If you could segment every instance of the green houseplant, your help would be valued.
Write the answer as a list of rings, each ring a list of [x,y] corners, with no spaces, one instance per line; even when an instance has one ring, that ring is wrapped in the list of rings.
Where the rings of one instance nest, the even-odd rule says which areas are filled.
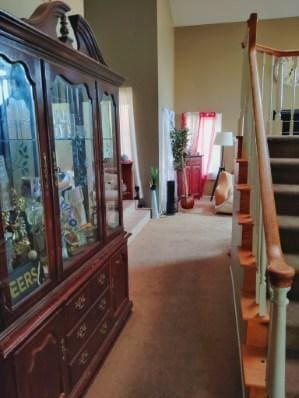
[[[158,219],[159,217],[159,213],[157,197],[156,191],[157,187],[158,181],[159,172],[157,167],[152,166],[150,171],[151,179],[150,183],[151,195],[151,217],[155,219]]]
[[[178,129],[174,127],[170,132],[171,144],[174,161],[173,164],[175,170],[182,173],[182,177],[183,187],[184,193],[180,197],[181,206],[186,209],[193,208],[194,204],[194,197],[189,194],[189,189],[187,176],[186,169],[186,155],[187,155],[186,151],[188,140],[188,129],[184,128]]]

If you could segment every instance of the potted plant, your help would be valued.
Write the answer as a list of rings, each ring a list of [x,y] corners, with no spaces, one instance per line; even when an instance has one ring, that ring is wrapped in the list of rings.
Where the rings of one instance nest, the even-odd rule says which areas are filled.
[[[189,209],[193,208],[194,204],[194,196],[189,194],[189,189],[186,170],[186,149],[188,141],[188,129],[186,128],[176,129],[178,128],[173,128],[170,133],[171,142],[172,150],[174,161],[174,169],[182,173],[183,190],[184,192],[180,197],[181,207],[185,209]]]
[[[151,215],[153,219],[158,219],[159,217],[159,213],[157,199],[156,191],[158,180],[158,168],[152,166],[151,169],[151,179],[150,183],[151,195]]]

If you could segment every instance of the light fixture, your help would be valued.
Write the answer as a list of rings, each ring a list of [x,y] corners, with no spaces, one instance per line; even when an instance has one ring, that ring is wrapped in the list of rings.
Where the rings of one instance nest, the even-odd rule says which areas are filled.
[[[234,146],[234,136],[232,132],[218,132],[215,138],[214,145],[222,146],[221,151],[221,160],[216,179],[213,188],[210,200],[212,201],[214,196],[215,191],[217,186],[219,177],[221,172],[225,170],[224,161],[224,147],[227,146]]]

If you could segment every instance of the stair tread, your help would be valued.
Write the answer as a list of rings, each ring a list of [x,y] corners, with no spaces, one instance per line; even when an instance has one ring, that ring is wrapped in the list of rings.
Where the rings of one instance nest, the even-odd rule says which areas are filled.
[[[297,158],[270,158],[271,165],[282,165],[280,166],[289,165],[295,166],[299,165],[299,159]]]
[[[243,358],[243,367],[244,371],[245,385],[248,387],[265,388],[266,384],[265,378],[266,376],[266,351],[264,348],[252,346],[243,346],[242,350]]]
[[[267,136],[268,141],[277,141],[275,142],[284,141],[298,141],[299,143],[299,136],[289,135],[271,135]]]
[[[236,187],[237,190],[240,191],[250,191],[251,189],[251,188],[249,184],[240,183],[242,184],[237,184]]]
[[[240,225],[249,224],[253,224],[253,220],[249,213],[241,213],[240,211],[237,215],[238,224]]]
[[[299,230],[299,216],[291,215],[279,215],[277,216],[278,220],[279,228],[284,229]]]
[[[299,398],[298,385],[299,363],[299,359],[293,359],[287,358],[286,365],[286,387],[287,393],[286,397],[289,398]]]
[[[240,247],[238,248],[239,258],[240,265],[244,267],[255,268],[256,266],[256,259],[251,250],[244,249]]]
[[[269,321],[269,316],[261,317],[259,316],[258,311],[259,313],[259,308],[256,302],[255,298],[255,294],[241,293],[241,307],[243,320],[247,321],[248,320],[255,320],[259,322],[263,322],[268,323]]]
[[[150,219],[150,212],[147,208],[146,210],[142,209],[137,209],[139,210],[136,210],[132,213],[127,216],[124,221],[124,227],[127,232],[135,233],[134,232],[134,230],[136,226],[137,225],[141,222],[145,221]]]
[[[286,263],[295,269],[296,273],[299,273],[299,254],[284,254],[284,256]]]
[[[274,192],[277,193],[282,193],[295,194],[299,194],[299,184],[273,184]]]

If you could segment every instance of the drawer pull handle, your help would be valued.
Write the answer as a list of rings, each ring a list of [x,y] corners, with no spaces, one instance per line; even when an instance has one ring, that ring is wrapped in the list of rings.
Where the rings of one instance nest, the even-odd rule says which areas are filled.
[[[106,334],[108,330],[108,326],[107,322],[104,322],[100,329],[100,333],[103,335],[104,335]]]
[[[89,355],[86,349],[85,351],[83,351],[79,359],[79,364],[81,365],[85,365],[87,363]]]
[[[97,280],[99,285],[103,286],[105,283],[107,278],[105,273],[101,273],[98,277]]]
[[[86,323],[83,323],[78,330],[76,336],[79,339],[83,339],[85,336],[87,332],[87,327]]]
[[[105,296],[104,298],[102,298],[99,304],[99,309],[103,311],[107,306],[107,300]]]
[[[78,310],[82,310],[85,306],[86,302],[86,298],[84,294],[80,296],[79,297],[76,301],[75,304],[75,308]]]
[[[120,264],[120,260],[116,260],[115,263],[115,264],[119,265],[117,264]]]

